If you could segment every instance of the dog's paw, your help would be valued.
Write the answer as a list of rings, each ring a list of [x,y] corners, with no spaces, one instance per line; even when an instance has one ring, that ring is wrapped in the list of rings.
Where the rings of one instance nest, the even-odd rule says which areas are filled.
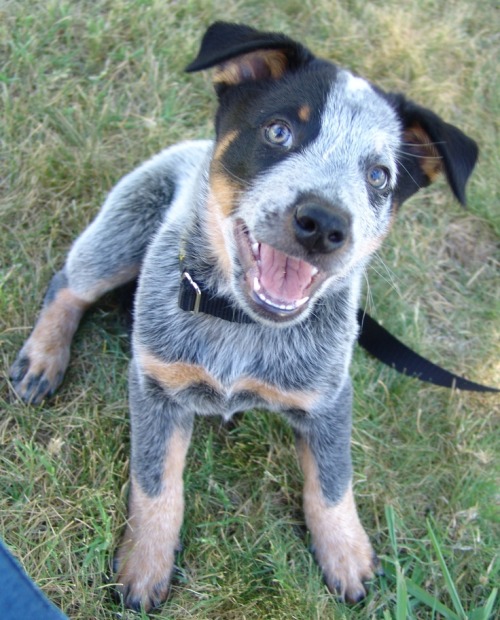
[[[373,550],[365,532],[361,530],[359,538],[352,538],[339,544],[339,539],[335,535],[332,541],[327,535],[320,543],[316,543],[314,554],[322,570],[325,581],[329,590],[341,600],[351,604],[359,603],[367,595],[367,588],[366,583],[382,572],[379,561]]]
[[[304,505],[307,524],[311,533],[314,555],[323,573],[326,584],[332,593],[338,595],[340,599],[350,603],[357,603],[365,597],[367,592],[366,583],[380,571],[379,562],[374,552],[369,539],[358,517],[351,485],[346,491],[343,497],[335,504],[326,503],[319,484],[315,478],[306,489],[304,496]]]
[[[70,353],[69,347],[54,347],[48,348],[28,340],[9,370],[9,374],[14,390],[22,400],[31,404],[38,405],[45,399],[50,397],[61,384],[69,361]]]
[[[161,605],[168,597],[174,565],[174,550],[162,549],[152,541],[135,543],[129,538],[124,539],[114,558],[114,566],[116,589],[126,607],[136,611],[143,610],[147,612]]]

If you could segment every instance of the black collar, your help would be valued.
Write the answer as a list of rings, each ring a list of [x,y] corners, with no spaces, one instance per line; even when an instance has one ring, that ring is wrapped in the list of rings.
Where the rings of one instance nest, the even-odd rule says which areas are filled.
[[[240,309],[234,307],[229,299],[219,296],[205,287],[202,283],[194,281],[188,271],[184,270],[182,273],[179,291],[178,304],[181,309],[187,311],[197,314],[201,313],[213,316],[227,321],[244,324],[250,324],[255,321]]]
[[[359,344],[375,357],[397,371],[443,387],[453,387],[463,390],[483,392],[500,392],[497,388],[481,385],[454,374],[436,365],[414,352],[397,339],[374,320],[363,310],[359,308],[357,317],[360,328],[360,333],[358,339]],[[204,313],[228,321],[243,324],[255,323],[249,316],[239,309],[235,308],[227,298],[218,296],[211,292],[201,284],[194,281],[188,272],[183,270],[180,285],[178,303],[181,309],[195,314]]]

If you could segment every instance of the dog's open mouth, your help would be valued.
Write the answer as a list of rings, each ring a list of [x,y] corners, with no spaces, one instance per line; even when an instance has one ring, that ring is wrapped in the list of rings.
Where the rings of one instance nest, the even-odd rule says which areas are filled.
[[[245,226],[240,222],[236,229],[238,242],[244,273],[246,291],[250,300],[257,309],[266,311],[278,320],[289,318],[303,310],[309,301],[313,291],[323,279],[318,269],[307,262],[288,255],[264,243],[257,242]]]

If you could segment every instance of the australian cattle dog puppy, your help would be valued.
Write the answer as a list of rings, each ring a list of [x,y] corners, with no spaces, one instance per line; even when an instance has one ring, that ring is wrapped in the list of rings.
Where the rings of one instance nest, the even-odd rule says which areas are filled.
[[[86,309],[111,289],[138,278],[130,378],[132,444],[128,524],[115,559],[117,584],[128,607],[149,609],[167,598],[184,510],[183,471],[195,414],[231,416],[236,412],[257,407],[280,413],[292,425],[304,478],[304,511],[317,559],[329,588],[347,601],[359,601],[365,594],[365,583],[377,571],[377,559],[357,515],[353,494],[350,448],[352,394],[349,367],[358,331],[356,316],[365,266],[388,233],[399,206],[409,197],[443,173],[456,199],[464,203],[466,183],[478,157],[476,143],[432,112],[398,94],[388,93],[346,70],[314,56],[306,47],[284,35],[258,31],[243,25],[216,22],[206,32],[197,58],[187,67],[188,72],[214,68],[213,79],[218,99],[215,140],[187,141],[166,149],[123,178],[112,190],[96,218],[75,242],[64,266],[51,281],[38,322],[10,370],[14,388],[23,400],[36,404],[52,395],[62,380],[68,363],[72,338]]]

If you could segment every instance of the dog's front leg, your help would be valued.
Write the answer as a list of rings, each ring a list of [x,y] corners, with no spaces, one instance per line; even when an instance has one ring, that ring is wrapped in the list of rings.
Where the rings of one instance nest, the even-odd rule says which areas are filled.
[[[374,576],[378,562],[365,531],[358,518],[352,490],[352,472],[350,455],[351,405],[351,389],[350,384],[344,388],[334,407],[334,414],[312,416],[306,426],[296,433],[298,457],[304,474],[303,502],[306,523],[311,533],[314,553],[323,573],[328,588],[348,602],[358,602],[366,595],[365,582]]]
[[[125,533],[115,557],[116,584],[126,606],[136,610],[154,608],[166,599],[174,566],[175,553],[180,547],[179,536],[184,513],[183,472],[192,429],[193,415],[181,411],[178,406],[169,399],[158,384],[144,376],[138,379],[136,370],[132,364],[130,388],[132,447],[128,518]]]

